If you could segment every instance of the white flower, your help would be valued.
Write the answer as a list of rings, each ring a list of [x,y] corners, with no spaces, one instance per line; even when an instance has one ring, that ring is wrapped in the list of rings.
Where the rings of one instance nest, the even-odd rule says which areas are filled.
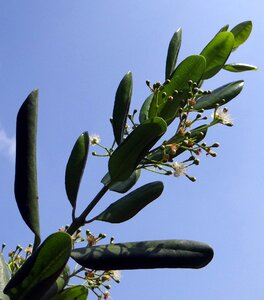
[[[215,118],[219,120],[222,124],[231,126],[233,125],[233,121],[229,113],[227,108],[218,108],[215,113]]]
[[[172,166],[174,170],[174,173],[173,173],[175,177],[178,177],[182,175],[186,175],[187,166],[184,163],[180,162],[174,162]]]
[[[94,134],[89,137],[90,143],[91,145],[95,145],[99,144],[101,140],[99,135],[95,134]]]

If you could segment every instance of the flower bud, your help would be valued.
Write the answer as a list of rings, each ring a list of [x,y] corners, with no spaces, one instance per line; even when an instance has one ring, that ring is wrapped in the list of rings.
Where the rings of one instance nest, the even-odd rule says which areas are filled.
[[[165,98],[167,95],[167,93],[165,92],[162,93],[162,98]]]
[[[216,157],[217,155],[217,153],[212,151],[210,151],[209,154],[210,155],[213,157]]]
[[[198,165],[200,164],[200,161],[197,157],[193,162],[193,164]]]
[[[221,145],[219,143],[215,143],[210,147],[214,147],[217,148]]]

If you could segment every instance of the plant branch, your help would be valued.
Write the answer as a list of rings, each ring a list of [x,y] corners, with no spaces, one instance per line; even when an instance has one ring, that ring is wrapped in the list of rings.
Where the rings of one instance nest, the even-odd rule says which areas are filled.
[[[100,200],[108,190],[108,186],[104,186],[89,204],[85,209],[80,216],[74,219],[72,223],[67,230],[67,234],[68,233],[71,235],[79,228],[84,225],[86,221],[85,220],[88,215]]]

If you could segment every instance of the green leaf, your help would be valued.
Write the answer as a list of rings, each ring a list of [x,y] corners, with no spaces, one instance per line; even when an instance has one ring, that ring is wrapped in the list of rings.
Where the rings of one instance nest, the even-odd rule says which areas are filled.
[[[232,64],[227,64],[223,66],[223,70],[224,69],[231,72],[239,72],[250,71],[254,70],[255,71],[259,69],[255,66],[247,64],[238,63],[234,63]]]
[[[220,32],[226,32],[228,30],[229,26],[228,24],[224,26],[219,30],[218,34]]]
[[[233,50],[235,50],[237,48],[247,40],[252,30],[252,21],[245,21],[235,26],[231,31],[231,32],[234,36],[234,41]]]
[[[140,123],[142,123],[148,119],[149,117],[149,111],[151,103],[153,99],[153,94],[152,94],[148,96],[144,102],[141,108],[139,115],[139,119]]]
[[[62,273],[42,297],[41,296],[40,300],[47,300],[54,299],[51,297],[53,297],[63,290],[66,285],[67,285],[69,281],[70,269],[67,265],[66,267]]]
[[[233,48],[234,44],[234,37],[232,33],[228,32],[219,32],[208,44],[203,50],[200,54],[205,57],[206,61],[206,69],[203,76],[203,79],[208,79],[212,77],[221,70],[221,69],[225,63],[229,56]]]
[[[128,220],[135,216],[135,215],[147,205],[156,199],[160,196],[163,190],[163,182],[157,181],[145,185],[135,190],[113,203],[104,211],[93,219],[112,223],[120,223]]]
[[[148,241],[125,243],[112,244],[74,249],[71,255],[74,260],[79,264],[85,267],[96,270],[113,270],[136,269],[169,268],[201,268],[207,265],[213,258],[213,249],[206,244],[194,241],[180,240],[162,240],[158,241]]]
[[[16,273],[9,282],[5,288],[4,292],[9,296],[11,300],[17,300],[40,299],[53,284],[56,280],[63,270],[69,258],[72,247],[72,240],[70,235],[64,232],[58,232],[49,236],[36,250]]]
[[[89,137],[87,132],[85,132],[80,135],[75,144],[72,150],[66,167],[65,178],[65,184],[67,196],[73,208],[75,208],[80,184],[86,163],[88,154],[89,146]]]
[[[37,178],[36,153],[37,118],[38,96],[38,90],[33,90],[29,95],[22,105],[17,115],[16,136],[16,156],[15,179],[15,198],[22,218],[35,235],[35,242],[34,249],[40,242],[40,233],[39,216],[38,201]]]
[[[9,280],[9,274],[6,262],[5,261],[1,252],[0,253],[0,299],[3,300],[9,300],[9,297],[3,293],[3,291],[5,287]]]
[[[240,80],[238,81],[232,82],[222,86],[212,91],[212,93],[201,97],[197,100],[197,102],[194,106],[194,110],[208,109],[212,109],[216,107],[216,104],[222,105],[227,103],[234,98],[240,93],[243,88],[244,84],[244,81]]]
[[[158,108],[158,116],[163,118],[167,122],[168,126],[175,118],[178,114],[179,109],[184,106],[188,97],[189,87],[188,81],[191,80],[194,82],[199,83],[203,75],[206,66],[206,62],[204,57],[197,55],[193,55],[188,57],[178,66],[173,74],[170,82],[164,85],[164,89],[161,89],[159,96],[164,92],[168,95],[173,96],[173,100],[166,99]],[[175,90],[179,91],[179,94],[173,95]]]
[[[171,76],[175,68],[178,56],[179,51],[181,46],[182,36],[182,30],[180,27],[174,34],[170,41],[167,54],[166,64],[165,75],[165,79],[170,79]]]
[[[140,170],[135,170],[131,175],[131,176],[124,181],[119,181],[109,185],[109,189],[112,191],[114,191],[120,193],[125,193],[131,189],[136,183],[138,180],[140,176]],[[111,178],[109,173],[107,173],[103,178],[101,181],[104,185],[108,185],[111,181]]]
[[[205,70],[206,62],[203,56],[197,55],[193,55],[188,57],[183,61],[179,65],[174,72],[172,76],[170,81],[165,83],[154,95],[148,113],[148,117],[158,116],[162,118],[166,121],[168,125],[174,120],[177,115],[180,108],[185,105],[185,103],[188,97],[188,93],[190,90],[188,82],[190,80],[197,83],[199,82]],[[173,97],[173,99],[169,98]]]
[[[161,118],[156,117],[146,121],[138,126],[116,149],[111,156],[109,160],[108,166],[112,184],[118,181],[123,181],[127,179],[134,171],[142,159],[146,156],[148,152],[157,141],[166,131],[167,127],[165,121]]]
[[[132,94],[132,73],[128,72],[123,78],[120,83],[119,85],[115,96],[115,100],[113,112],[113,117],[112,121],[113,129],[115,140],[116,141],[118,145],[122,142],[125,128],[127,120],[127,117],[130,105]]]
[[[66,289],[64,290],[59,294],[55,297],[50,300],[86,300],[88,296],[88,288],[82,285],[77,285],[79,286],[74,286]]]

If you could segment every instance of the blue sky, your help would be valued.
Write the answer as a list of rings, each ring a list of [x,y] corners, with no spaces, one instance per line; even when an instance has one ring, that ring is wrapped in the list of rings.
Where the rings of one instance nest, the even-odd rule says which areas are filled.
[[[67,160],[76,138],[84,131],[100,134],[103,143],[109,146],[112,140],[110,122],[115,92],[120,80],[129,69],[133,72],[134,85],[132,109],[139,108],[149,92],[145,84],[146,78],[154,82],[163,80],[167,48],[170,38],[177,28],[183,27],[183,40],[179,60],[191,54],[198,54],[219,29],[227,23],[232,27],[245,20],[253,20],[253,31],[249,40],[234,53],[229,61],[250,63],[259,66],[259,72],[234,74],[223,71],[207,83],[204,88],[212,89],[234,80],[245,79],[245,87],[240,96],[228,105],[235,123],[234,127],[219,126],[212,128],[207,137],[208,144],[216,141],[221,144],[216,158],[202,156],[200,166],[192,168],[189,173],[197,177],[197,182],[193,183],[185,178],[159,177],[145,173],[138,185],[155,180],[164,180],[165,190],[160,199],[150,205],[133,219],[123,224],[113,225],[97,222],[88,228],[95,233],[103,232],[110,236],[115,236],[118,242],[159,239],[190,239],[209,243],[215,249],[215,257],[209,266],[200,270],[174,270],[124,271],[121,284],[112,286],[112,299],[149,299],[153,300],[168,299],[188,300],[193,299],[217,299],[263,300],[264,237],[263,167],[262,109],[263,55],[263,6],[261,0],[248,1],[242,0],[204,1],[142,1],[136,0],[120,1],[71,1],[67,0],[47,1],[0,1],[0,96],[1,100],[0,123],[0,157],[1,161],[0,178],[0,217],[2,229],[0,241],[6,242],[9,250],[18,243],[25,246],[32,241],[32,235],[20,218],[13,195],[15,123],[17,111],[28,94],[35,88],[40,89],[38,131],[38,179],[40,203],[41,230],[43,238],[70,221],[71,210],[64,189],[64,173]],[[84,208],[89,200],[101,187],[100,180],[106,171],[107,161],[90,156],[82,183],[79,200],[79,211]],[[110,193],[97,208],[95,214],[119,198],[118,194]]]

